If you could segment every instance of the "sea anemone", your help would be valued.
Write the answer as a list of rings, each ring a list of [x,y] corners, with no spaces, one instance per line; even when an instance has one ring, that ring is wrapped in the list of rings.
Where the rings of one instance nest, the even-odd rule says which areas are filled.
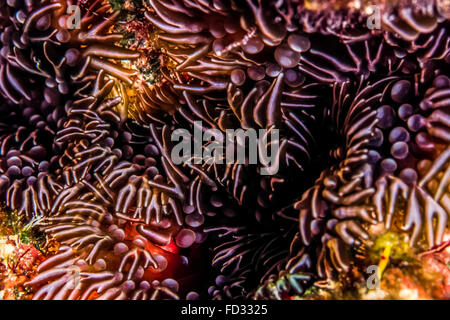
[[[34,295],[34,299],[135,299],[178,298],[178,283],[170,278],[159,282],[160,274],[175,274],[179,271],[168,265],[169,260],[179,266],[182,262],[181,257],[169,250],[171,245],[189,249],[196,241],[196,233],[184,225],[184,221],[179,201],[185,196],[182,192],[183,177],[173,168],[162,147],[158,130],[152,125],[150,129],[157,147],[152,150],[163,153],[158,170],[156,159],[152,157],[134,158],[135,162],[124,160],[124,151],[115,147],[110,124],[120,125],[120,118],[110,110],[119,103],[120,98],[106,98],[113,85],[113,80],[104,81],[105,74],[101,69],[91,90],[80,92],[81,97],[72,104],[68,111],[68,120],[55,139],[68,151],[61,159],[61,187],[55,196],[49,199],[48,216],[40,222],[41,230],[63,245],[58,254],[39,267],[37,276],[26,285],[39,288]],[[158,174],[161,167],[165,176]]]
[[[137,54],[115,46],[114,42],[121,39],[121,35],[111,34],[109,30],[118,14],[108,15],[109,5],[100,0],[94,1],[90,4],[83,4],[79,1],[73,0],[58,0],[32,1],[13,0],[3,2],[0,6],[2,31],[1,36],[1,95],[17,104],[22,99],[31,100],[34,92],[44,93],[45,100],[51,105],[59,104],[60,95],[67,95],[74,91],[74,84],[91,70],[104,69],[110,74],[126,82],[131,83],[130,76],[136,73],[122,67],[112,60],[135,59]]]
[[[450,211],[450,104],[448,14],[439,3],[400,1],[391,4],[378,0],[379,26],[369,26],[368,20],[374,13],[367,2],[260,1],[151,0],[135,10],[140,39],[153,48],[158,67],[156,81],[148,81],[141,68],[128,60],[137,59],[140,54],[118,46],[113,24],[121,10],[110,14],[110,6],[103,1],[29,1],[9,0],[0,5],[0,68],[1,111],[0,120],[0,191],[9,207],[61,245],[57,253],[39,266],[37,275],[26,284],[38,299],[193,299],[209,296],[214,299],[282,299],[303,295],[313,284],[338,281],[363,263],[356,258],[369,255],[380,234],[397,233],[406,239],[412,251],[434,250],[443,244]],[[201,120],[202,130],[215,129],[214,141],[225,142],[228,129],[279,131],[278,171],[269,176],[261,173],[269,167],[268,161],[221,163],[210,157],[193,155],[181,163],[174,160],[172,134],[182,128],[191,144],[200,143],[202,151],[209,149],[213,141],[197,141],[194,134]],[[73,17],[67,9],[78,4],[82,18],[76,28],[66,28]],[[140,45],[126,45],[141,52],[140,62],[149,61]],[[273,141],[266,141],[258,146],[268,150]],[[244,141],[246,155],[251,146]],[[361,10],[350,8],[358,3]]]

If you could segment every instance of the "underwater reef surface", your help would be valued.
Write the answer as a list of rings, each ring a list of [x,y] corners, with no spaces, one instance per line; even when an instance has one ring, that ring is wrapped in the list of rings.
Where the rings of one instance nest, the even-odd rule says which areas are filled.
[[[444,0],[366,1],[238,0],[8,0],[0,2],[0,269],[0,299],[145,299],[450,299],[450,77],[450,4]],[[182,162],[175,161],[173,133],[183,131],[190,145],[199,145],[200,150],[210,150],[213,141],[226,141],[228,129],[280,134],[275,151],[276,173],[267,161],[250,162],[252,146],[244,141],[247,161],[212,161],[201,152]],[[214,132],[214,139],[198,142],[197,131]],[[258,144],[259,153],[272,149],[273,141]],[[215,151],[226,153],[223,145]]]

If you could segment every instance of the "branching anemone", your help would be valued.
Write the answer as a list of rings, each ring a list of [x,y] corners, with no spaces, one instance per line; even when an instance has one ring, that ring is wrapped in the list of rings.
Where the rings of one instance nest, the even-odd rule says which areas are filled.
[[[280,162],[281,174],[265,179],[259,178],[260,168],[238,164],[228,165],[206,165],[203,170],[214,180],[218,181],[241,205],[245,199],[252,205],[258,200],[262,207],[287,204],[279,196],[290,189],[284,187],[301,176],[314,151],[314,125],[321,120],[315,105],[321,105],[317,96],[322,86],[312,81],[302,86],[306,79],[296,67],[301,52],[309,48],[309,40],[299,35],[292,36],[289,41],[294,48],[288,47],[287,34],[283,23],[272,23],[273,17],[266,17],[264,8],[252,1],[208,4],[198,2],[195,6],[180,2],[149,1],[153,11],[146,14],[147,19],[161,31],[157,35],[163,52],[175,65],[171,80],[173,87],[179,94],[181,103],[174,117],[192,129],[195,121],[202,121],[204,126],[222,131],[220,139],[224,140],[226,129],[279,129],[283,131],[278,158]]]
[[[93,75],[91,72],[102,68],[109,74],[123,81],[130,83],[130,77],[135,72],[121,67],[120,60],[137,58],[137,54],[118,47],[113,43],[122,37],[109,32],[117,13],[108,16],[109,6],[101,1],[92,2],[89,6],[75,1],[18,1],[1,2],[0,7],[2,28],[0,91],[4,98],[3,109],[10,114],[8,120],[17,124],[17,132],[3,135],[1,157],[4,164],[2,170],[2,194],[7,196],[7,205],[30,218],[33,214],[44,215],[42,200],[39,206],[36,201],[42,197],[36,191],[37,185],[45,185],[56,193],[53,173],[46,174],[49,166],[57,162],[59,152],[64,153],[50,137],[62,128],[71,96],[85,84],[87,79]],[[73,10],[74,5],[79,11]],[[52,153],[58,154],[52,157]]]
[[[349,9],[339,10],[315,10],[301,9],[299,20],[304,32],[308,34],[312,45],[310,50],[302,57],[301,64],[305,71],[317,78],[321,72],[324,76],[322,80],[339,81],[343,79],[342,73],[362,74],[367,76],[371,73],[376,72],[390,75],[399,70],[409,74],[419,72],[422,63],[427,60],[445,58],[448,52],[448,21],[433,1],[425,1],[418,3],[407,1],[400,1],[395,6],[381,1],[377,3],[370,3],[360,2],[358,8],[352,8],[352,3],[348,4]],[[339,57],[332,53],[340,52]]]
[[[163,53],[176,64],[171,76],[165,77],[180,94],[180,104],[179,114],[189,122],[201,120],[211,127],[224,131],[231,128],[274,128],[282,130],[279,155],[282,174],[259,182],[252,170],[235,164],[232,170],[243,176],[230,179],[226,176],[230,166],[221,169],[213,168],[219,174],[216,178],[224,184],[239,202],[246,198],[255,203],[257,197],[268,206],[278,197],[275,193],[287,193],[290,180],[305,179],[303,172],[315,151],[314,128],[321,123],[323,99],[318,99],[318,93],[330,89],[328,84],[345,81],[361,76],[368,77],[371,72],[383,72],[390,75],[400,70],[405,73],[416,73],[424,55],[429,59],[444,59],[448,48],[444,18],[431,18],[434,7],[414,10],[410,7],[401,7],[395,10],[383,7],[383,21],[392,15],[406,21],[382,25],[385,30],[372,31],[358,24],[346,24],[346,29],[309,27],[305,20],[309,13],[296,0],[283,3],[262,3],[257,1],[204,3],[196,2],[188,4],[181,1],[149,1],[152,11],[146,14],[147,19],[159,30],[156,34]],[[256,187],[241,185],[243,179],[273,188],[250,196],[245,194]],[[419,28],[411,33],[411,39],[397,29],[408,23]],[[414,40],[407,52],[402,51],[405,46],[397,43],[404,38],[408,41]],[[336,18],[315,17],[314,23],[319,25],[318,21],[341,21]],[[357,37],[352,33],[359,28],[366,33]],[[172,93],[166,100],[166,105],[173,105]],[[425,43],[434,43],[431,51],[426,49]],[[365,21],[367,17],[361,16],[357,21]],[[330,51],[340,52],[339,58]],[[287,204],[280,200],[279,207]]]
[[[315,275],[323,279],[333,279],[340,273],[348,272],[352,262],[350,258],[353,249],[370,247],[375,228],[381,224],[383,229],[408,233],[410,247],[431,249],[443,242],[443,236],[448,223],[449,151],[449,130],[448,77],[442,73],[443,69],[433,68],[437,77],[430,80],[418,77],[399,78],[394,76],[380,80],[371,85],[359,86],[362,90],[348,96],[347,83],[335,87],[332,109],[331,118],[338,121],[335,126],[341,130],[340,135],[346,138],[332,154],[342,159],[337,167],[332,167],[324,171],[313,187],[304,193],[302,200],[293,205],[299,212],[300,231],[291,246],[291,255],[295,253],[278,276],[273,276],[255,293],[257,298],[279,298],[284,294],[303,294],[302,283],[312,279],[309,273],[312,265],[316,265]],[[346,102],[351,104],[349,108],[344,107]],[[296,274],[302,275],[300,283]]]

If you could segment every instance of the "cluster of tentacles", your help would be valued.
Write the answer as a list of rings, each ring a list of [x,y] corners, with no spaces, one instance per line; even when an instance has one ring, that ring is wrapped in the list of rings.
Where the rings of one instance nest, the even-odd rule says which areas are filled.
[[[450,60],[449,11],[440,1],[400,1],[394,5],[378,0],[380,28],[368,28],[369,11],[338,0],[316,8],[310,1],[214,0],[149,0],[143,8],[153,45],[161,51],[161,69],[157,84],[149,84],[129,67],[140,54],[118,46],[121,36],[111,31],[120,12],[113,13],[107,1],[45,0],[8,0],[0,4],[0,132],[0,194],[8,207],[61,244],[58,253],[40,265],[37,276],[27,283],[37,299],[233,299],[238,298],[279,299],[302,294],[314,281],[335,279],[349,271],[355,260],[355,252],[365,252],[381,229],[407,233],[411,247],[419,251],[441,245],[450,215],[450,81],[448,74]],[[269,164],[225,163],[187,161],[177,165],[171,157],[173,131],[182,128],[194,133],[200,120],[206,129],[218,129],[215,140],[225,141],[227,129],[280,130],[276,173],[263,175]],[[71,5],[79,5],[81,16],[78,26],[72,28],[73,20]],[[131,109],[126,90],[134,90],[137,97]]]

